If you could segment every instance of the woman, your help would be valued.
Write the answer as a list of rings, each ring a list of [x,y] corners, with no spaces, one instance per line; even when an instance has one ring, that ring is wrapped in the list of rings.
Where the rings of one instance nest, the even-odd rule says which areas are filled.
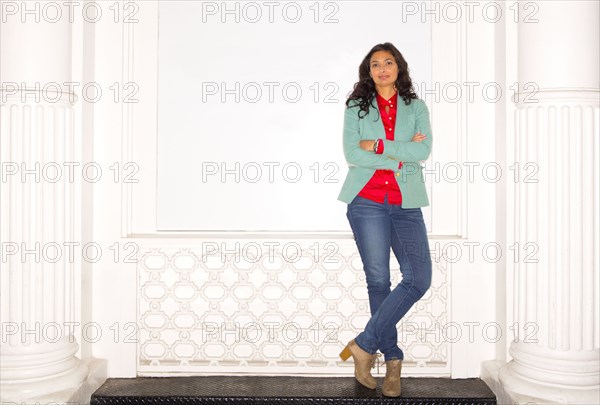
[[[383,353],[386,365],[386,373],[382,389],[383,395],[395,397],[401,394],[400,371],[404,354],[398,346],[396,324],[425,293],[431,285],[431,261],[425,225],[420,207],[429,205],[420,162],[427,159],[431,151],[432,137],[427,106],[414,92],[406,60],[392,43],[383,43],[372,48],[361,63],[359,69],[359,79],[346,103],[343,136],[343,150],[350,169],[337,199],[347,203],[347,215],[365,271],[371,316],[364,330],[344,348],[340,356],[344,361],[352,355],[355,365],[355,377],[364,386],[375,389],[378,384],[370,372],[378,349]],[[390,290],[390,248],[399,262],[403,280],[394,289]]]

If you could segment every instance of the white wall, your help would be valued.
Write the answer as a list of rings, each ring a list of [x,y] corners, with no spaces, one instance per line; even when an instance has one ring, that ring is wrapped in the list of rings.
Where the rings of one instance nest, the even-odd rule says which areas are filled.
[[[94,159],[107,167],[118,161],[123,174],[130,173],[137,182],[107,181],[94,185],[94,239],[112,253],[93,265],[91,318],[103,328],[103,337],[89,346],[94,356],[108,359],[110,376],[133,376],[137,373],[153,374],[233,371],[285,373],[351,373],[351,368],[336,365],[337,350],[360,328],[368,308],[354,305],[365,299],[364,279],[352,237],[342,221],[345,205],[332,200],[326,203],[339,216],[323,226],[300,215],[282,228],[264,218],[229,231],[237,222],[219,222],[230,210],[211,210],[210,215],[197,215],[188,229],[179,217],[170,232],[161,231],[161,215],[156,203],[161,200],[161,125],[156,118],[162,116],[159,61],[158,7],[156,2],[138,2],[135,12],[136,23],[121,25],[107,19],[95,24],[95,40],[87,44],[95,50],[95,80],[110,86],[116,82],[125,93],[134,87],[136,103],[122,103],[106,98],[94,104]],[[432,92],[423,95],[430,109],[435,140],[433,153],[428,163],[432,205],[425,209],[435,262],[434,279],[439,283],[411,313],[411,320],[421,327],[419,335],[404,324],[407,345],[422,345],[412,353],[404,374],[450,375],[460,377],[479,375],[482,360],[495,358],[496,293],[504,294],[504,285],[496,286],[494,255],[496,220],[495,183],[484,176],[494,176],[495,152],[495,103],[483,99],[482,86],[494,80],[494,25],[481,17],[480,9],[471,23],[465,17],[453,22],[443,17],[431,25],[427,21],[436,15],[422,14],[423,10],[401,9],[397,23],[430,25]],[[175,341],[195,339],[179,335],[181,327],[174,324],[146,323],[146,312],[151,309],[166,314],[167,322],[174,322],[173,314],[205,305],[224,322],[235,322],[241,314],[246,325],[257,321],[266,331],[268,319],[235,287],[252,282],[248,272],[275,284],[285,301],[299,310],[288,314],[278,305],[272,310],[290,319],[323,326],[330,319],[339,320],[337,342],[326,347],[316,347],[318,362],[312,366],[304,360],[294,363],[294,342],[281,341],[272,348],[254,347],[249,359],[224,356],[228,363],[201,353],[191,363],[184,350],[176,352]],[[376,35],[377,21],[366,24],[371,39],[363,43],[350,40],[340,43],[344,75],[313,71],[301,82],[339,80],[340,103],[332,105],[316,104],[327,113],[327,125],[340,131],[342,116],[341,101],[361,59],[371,44],[388,40],[403,48],[402,36]],[[331,289],[324,292],[317,279],[301,279],[303,271],[282,248],[299,245],[308,267],[317,278],[330,276]],[[282,265],[273,269],[252,262],[249,249],[276,245],[274,260]],[[326,301],[336,299],[338,293],[350,299],[316,314],[305,305],[317,295]],[[376,6],[366,2],[337,2],[340,15],[356,15],[356,8],[372,11]],[[201,99],[190,81],[178,90],[190,102]],[[204,283],[227,286],[223,295],[212,295],[203,289]],[[339,184],[328,184],[318,199],[334,198]],[[302,285],[303,291],[285,290],[286,276]],[[262,286],[249,291],[266,302],[270,297]],[[283,349],[290,363],[278,363],[273,354]],[[195,295],[191,304],[182,285],[191,283]],[[466,82],[477,82],[473,100],[469,100]],[[147,261],[158,254],[166,262],[155,268]],[[256,155],[266,160],[274,150],[265,147]],[[329,160],[329,154],[316,153],[315,158],[323,163]],[[342,135],[329,136],[334,151]],[[236,160],[245,161],[240,149],[232,148]],[[238,355],[234,346],[225,344],[227,354]],[[423,60],[416,54],[407,54],[408,62]],[[439,7],[439,16],[448,18],[450,10]],[[148,283],[162,284],[148,295]],[[325,263],[323,255],[332,252],[333,263]],[[234,303],[249,305],[228,313]],[[214,264],[200,263],[203,252]],[[427,77],[426,72],[413,72],[413,78]],[[473,178],[467,177],[467,165],[473,167]],[[194,270],[185,278],[190,259]],[[202,139],[210,138],[210,131],[202,132]],[[344,286],[346,274],[355,276]],[[220,43],[216,39],[206,38],[208,44]],[[182,172],[180,178],[189,179],[189,172]],[[187,182],[178,192],[190,189]],[[179,212],[186,213],[192,207],[183,207]],[[299,354],[312,353],[304,347]],[[273,108],[290,108],[278,103]],[[325,46],[318,53],[327,54]],[[144,351],[151,343],[153,350]]]
[[[159,2],[158,68],[157,230],[181,230],[347,231],[349,227],[337,195],[348,169],[341,149],[342,117],[346,96],[358,78],[358,66],[369,49],[376,43],[387,41],[394,43],[408,60],[414,82],[431,89],[431,24],[413,20],[397,25],[397,16],[402,13],[402,4],[376,2],[368,6],[360,2],[334,3],[288,2],[270,6],[254,2]],[[368,29],[371,21],[377,21],[378,29]]]

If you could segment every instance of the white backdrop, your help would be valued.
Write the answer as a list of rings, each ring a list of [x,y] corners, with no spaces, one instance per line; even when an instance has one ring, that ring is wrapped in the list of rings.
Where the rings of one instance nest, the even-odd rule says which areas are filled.
[[[298,2],[238,2],[226,3],[186,1],[159,2],[157,230],[329,231],[348,230],[344,204],[336,199],[348,169],[341,149],[344,101],[358,78],[358,64],[374,44],[391,41],[406,57],[414,84],[430,83],[431,74],[431,44],[430,23],[423,23],[414,18],[402,23],[402,2],[358,2],[328,3]]]
[[[210,224],[198,231],[184,232],[188,223],[172,225],[173,233],[157,227],[157,202],[169,193],[158,178],[163,176],[161,162],[165,144],[157,139],[167,98],[159,90],[160,81],[175,83],[174,75],[160,70],[159,33],[159,7],[163,2],[138,2],[137,24],[117,25],[110,20],[95,26],[95,35],[80,50],[94,48],[94,79],[103,83],[135,83],[139,88],[136,104],[107,102],[94,105],[94,159],[109,166],[115,162],[135,162],[139,168],[135,177],[138,182],[94,184],[94,241],[110,246],[134,242],[139,249],[136,262],[116,262],[110,258],[93,266],[102,270],[90,273],[95,291],[114,291],[122,299],[108,303],[103,294],[84,293],[94,301],[89,319],[105,328],[133,323],[140,326],[140,344],[129,344],[107,338],[93,344],[94,355],[108,359],[109,376],[132,376],[148,372],[174,375],[189,370],[184,364],[187,360],[176,352],[168,351],[166,361],[144,366],[146,332],[172,333],[173,328],[167,324],[158,331],[146,323],[147,286],[142,281],[149,276],[151,282],[167,282],[169,287],[165,310],[184,309],[188,302],[181,294],[190,290],[173,284],[173,268],[182,278],[191,269],[180,267],[181,256],[195,255],[204,246],[218,246],[220,250],[211,256],[219,262],[218,269],[196,268],[190,273],[195,287],[214,289],[197,277],[215,276],[210,283],[229,282],[238,275],[241,290],[246,292],[248,267],[241,268],[233,253],[255,246],[300,244],[302,253],[314,261],[309,274],[317,277],[325,272],[335,280],[332,272],[360,271],[356,247],[344,215],[345,205],[335,199],[342,183],[322,184],[318,209],[339,217],[341,232],[291,230],[287,233],[253,232],[248,223],[228,216],[233,214],[224,203],[209,212],[205,204],[189,211],[206,210],[203,220],[239,221],[241,231],[218,232],[222,224],[211,232]],[[452,325],[461,325],[462,339],[450,343],[441,362],[431,353],[427,360],[431,366],[407,368],[407,375],[451,375],[455,377],[471,377],[479,375],[482,359],[493,358],[496,345],[505,350],[503,342],[484,341],[480,333],[476,341],[470,340],[467,326],[477,321],[481,326],[495,318],[495,268],[503,264],[483,260],[481,246],[494,239],[496,217],[493,213],[496,183],[482,182],[480,172],[473,183],[465,175],[452,182],[438,171],[427,177],[433,209],[424,210],[436,263],[448,262],[444,285],[431,296],[445,301],[433,314],[440,314]],[[482,164],[494,160],[496,136],[503,140],[495,129],[495,104],[442,97],[444,88],[453,89],[462,82],[486,83],[493,80],[504,60],[494,58],[495,25],[480,20],[473,27],[464,18],[458,23],[442,20],[431,24],[432,54],[430,67],[433,82],[439,90],[423,97],[430,109],[436,145],[427,164],[453,167],[471,159]],[[378,33],[388,26],[377,24],[385,13],[369,21],[369,30],[362,34],[375,38],[362,46],[346,45],[348,41],[338,41],[340,47],[351,49],[339,64],[347,67],[348,79],[339,79],[341,95],[349,90],[356,79],[358,63],[373,44],[391,39]],[[320,152],[319,145],[310,145],[300,154],[325,164],[336,154],[342,161],[341,134],[343,107],[341,98],[338,106],[332,104],[338,129],[331,137],[331,155]],[[303,276],[307,269],[293,270],[294,265],[284,253],[277,251],[274,258],[287,269],[274,270],[275,281]],[[179,200],[171,209],[185,212],[186,205],[181,193],[193,187],[188,179],[199,176],[188,169],[180,174],[184,187],[172,188]],[[202,100],[196,84],[191,79],[178,91],[192,100]],[[303,299],[290,290],[281,298],[309,316],[309,311],[301,309]],[[210,154],[220,140],[197,146],[190,159],[201,161],[198,153]],[[330,254],[329,246],[338,247],[338,267],[330,269],[323,259]],[[407,56],[415,83],[423,83],[405,46],[391,38]],[[316,222],[320,211],[307,209],[295,214],[305,222]],[[166,260],[164,269],[148,268],[146,259],[158,255]],[[328,316],[344,312],[354,319],[351,304],[328,308]],[[222,373],[224,365],[194,366],[194,372]],[[162,336],[151,337],[152,343],[172,345],[174,335]],[[369,15],[374,2],[358,2],[361,15]],[[178,151],[180,158],[174,163],[185,162],[190,145],[185,143]],[[273,373],[291,373],[288,363],[272,367]],[[355,2],[340,2],[340,15],[355,7]],[[341,334],[330,359],[336,358],[340,344],[350,337]],[[216,310],[229,308],[227,297],[220,297]],[[215,42],[219,32],[211,30],[203,42]],[[262,315],[254,309],[250,311],[253,321],[262,322]],[[326,368],[309,366],[310,373],[323,374]],[[268,216],[258,229],[274,227]],[[288,145],[283,142],[270,150],[272,155]],[[238,296],[238,291],[229,287],[226,294]],[[83,350],[92,350],[91,345],[83,340]],[[180,130],[172,129],[167,133],[174,138]],[[188,108],[186,102],[177,102],[180,109]],[[505,98],[501,101],[509,108],[513,103]],[[291,161],[288,156],[278,157],[280,162]],[[232,125],[238,121],[231,119],[221,124]],[[331,106],[321,102],[318,111]],[[445,325],[446,321],[440,318],[433,323]],[[267,80],[256,74],[256,83]],[[297,126],[309,120],[293,120]],[[257,355],[263,361],[270,352]],[[281,196],[288,192],[280,183]],[[234,108],[236,102],[228,102],[227,108]],[[421,16],[415,15],[411,20],[421,21]],[[200,135],[210,138],[210,133],[203,131]],[[218,63],[206,58],[206,64]],[[230,154],[242,148],[232,147]],[[475,256],[470,254],[475,242]],[[184,31],[182,41],[190,35]],[[196,25],[202,25],[201,14]],[[453,262],[444,260],[449,254]],[[427,340],[436,337],[427,333]],[[301,52],[293,49],[289,54]]]

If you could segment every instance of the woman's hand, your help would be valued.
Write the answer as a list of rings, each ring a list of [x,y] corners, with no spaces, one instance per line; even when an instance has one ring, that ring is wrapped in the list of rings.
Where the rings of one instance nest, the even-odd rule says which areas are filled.
[[[374,140],[362,140],[359,142],[359,146],[364,150],[372,152],[375,142]]]
[[[426,137],[426,135],[419,132],[413,136],[411,140],[413,142],[419,142],[423,141]]]

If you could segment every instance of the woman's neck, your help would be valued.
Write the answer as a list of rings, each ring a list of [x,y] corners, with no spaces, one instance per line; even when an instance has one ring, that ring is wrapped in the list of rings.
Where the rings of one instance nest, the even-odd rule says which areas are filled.
[[[387,100],[393,96],[396,91],[393,85],[391,86],[380,87],[376,86],[376,90],[378,94],[386,100]]]

